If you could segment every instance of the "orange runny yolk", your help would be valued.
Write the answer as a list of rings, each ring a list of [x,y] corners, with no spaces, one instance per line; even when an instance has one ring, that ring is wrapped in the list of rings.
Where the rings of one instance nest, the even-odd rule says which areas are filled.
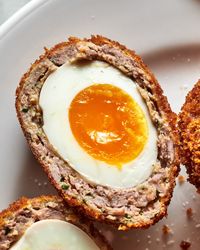
[[[118,167],[120,167],[125,163],[132,161],[141,153],[146,143],[148,136],[148,128],[144,113],[140,107],[134,99],[121,89],[110,84],[94,84],[80,91],[74,98],[71,103],[69,110],[69,120],[71,129],[74,136],[79,144],[88,154],[96,159]]]

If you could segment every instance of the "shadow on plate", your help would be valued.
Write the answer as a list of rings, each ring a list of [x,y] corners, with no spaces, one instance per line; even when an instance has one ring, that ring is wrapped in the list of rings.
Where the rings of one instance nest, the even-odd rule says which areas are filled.
[[[199,4],[200,4],[200,0],[192,0],[195,2]]]
[[[177,66],[175,67],[181,66],[184,64],[199,64],[200,67],[200,44],[190,44],[188,45],[184,45],[176,47],[169,47],[149,52],[141,55],[145,63],[151,67],[152,69],[156,69],[158,70],[165,67],[169,67],[171,65],[173,68],[175,64]],[[200,0],[198,0],[199,2],[200,4]]]
[[[33,197],[41,195],[50,194],[57,194],[55,190],[50,183],[47,177],[42,168],[37,162],[36,160],[28,148],[24,148],[25,154],[24,158],[25,158],[22,168],[21,174],[19,175],[18,186],[15,192],[17,193],[16,196],[17,197],[25,196],[29,197]]]

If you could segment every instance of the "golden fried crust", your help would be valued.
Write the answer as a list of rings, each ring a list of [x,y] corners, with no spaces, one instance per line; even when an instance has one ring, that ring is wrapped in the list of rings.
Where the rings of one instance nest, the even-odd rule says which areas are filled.
[[[185,104],[183,106],[179,115],[179,126],[181,138],[181,153],[182,163],[186,165],[187,171],[189,175],[189,181],[196,186],[196,187],[200,193],[200,79],[189,93],[186,98]]]
[[[94,240],[101,250],[111,250],[111,248],[104,238],[97,230],[94,226],[92,222],[80,216],[77,216],[71,208],[67,207],[63,200],[57,196],[41,196],[34,198],[30,199],[23,197],[10,205],[8,208],[0,212],[0,249],[8,249],[19,239],[26,229],[34,223],[40,220],[51,219],[58,219],[69,222],[75,225],[84,231]]]
[[[171,199],[175,182],[175,177],[177,176],[179,169],[179,154],[177,145],[178,143],[178,135],[176,125],[177,117],[171,110],[166,97],[164,96],[161,88],[154,76],[143,62],[141,58],[135,54],[135,52],[128,49],[119,43],[98,35],[96,36],[92,36],[91,39],[85,39],[81,40],[77,38],[72,37],[66,42],[60,43],[49,50],[45,49],[45,54],[40,57],[31,67],[27,73],[22,78],[20,84],[16,92],[16,105],[17,115],[24,133],[31,149],[37,159],[44,169],[52,183],[57,189],[59,193],[67,202],[71,206],[77,207],[82,213],[94,219],[110,223],[123,230],[127,230],[131,228],[146,228],[160,220],[167,212],[167,207]],[[138,77],[135,77],[136,82],[142,86],[144,80],[149,83],[149,89],[147,89],[155,102],[155,108],[159,110],[163,123],[167,124],[167,128],[169,131],[170,137],[173,142],[174,151],[173,152],[173,161],[170,168],[170,176],[168,182],[168,192],[163,196],[159,198],[161,206],[159,212],[155,214],[155,216],[145,221],[130,222],[127,218],[125,213],[124,218],[122,221],[122,216],[118,222],[112,219],[108,219],[109,216],[105,216],[101,209],[98,210],[86,204],[84,198],[83,200],[67,193],[69,191],[63,191],[58,182],[54,178],[50,172],[48,163],[43,161],[43,158],[37,148],[33,147],[32,139],[22,114],[21,96],[23,92],[23,89],[31,73],[40,65],[43,60],[47,58],[51,60],[53,58],[58,58],[66,48],[84,41],[87,43],[104,46],[108,45],[123,53],[126,58],[130,58],[137,65]]]

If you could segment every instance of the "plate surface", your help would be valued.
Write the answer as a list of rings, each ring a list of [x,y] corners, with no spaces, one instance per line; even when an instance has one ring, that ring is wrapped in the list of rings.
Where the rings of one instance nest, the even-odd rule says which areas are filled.
[[[0,171],[0,209],[6,208],[11,202],[24,195],[30,197],[42,194],[56,193],[50,185],[45,175],[37,163],[33,158],[27,146],[16,117],[14,104],[15,100],[15,90],[22,75],[42,52],[44,46],[49,47],[65,39],[69,36],[88,37],[92,34],[100,34],[120,42],[140,54],[145,62],[153,71],[164,90],[174,111],[179,112],[180,108],[184,102],[185,96],[200,76],[200,0],[172,0],[164,1],[156,0],[152,1],[112,0],[108,1],[104,0],[99,1],[95,0],[34,0],[26,6],[0,28],[0,77],[1,81],[0,90],[0,113],[1,117],[0,128],[0,156],[1,160]],[[182,240],[189,240],[192,244],[191,249],[198,250],[200,245],[200,196],[196,194],[194,186],[186,182],[181,185],[177,183],[172,201],[169,207],[168,218],[161,221],[147,230],[135,230],[127,232],[118,232],[107,226],[99,225],[115,250],[141,250],[180,249],[179,245]],[[170,227],[171,231],[168,235],[163,235],[162,228],[166,224]],[[187,218],[186,211],[190,206],[194,211],[192,218]],[[184,167],[181,174],[185,175]]]

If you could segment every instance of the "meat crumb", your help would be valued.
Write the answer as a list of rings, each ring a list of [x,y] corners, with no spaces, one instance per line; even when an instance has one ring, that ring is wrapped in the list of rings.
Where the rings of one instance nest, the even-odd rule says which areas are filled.
[[[169,226],[165,225],[164,224],[162,228],[163,234],[167,235],[167,234],[171,233],[171,228],[170,230]]]
[[[180,246],[183,250],[186,250],[190,248],[191,244],[190,242],[186,241],[181,241]]]
[[[185,177],[181,175],[179,175],[178,178],[179,184],[182,185],[185,181]]]
[[[190,218],[191,218],[193,214],[193,212],[192,208],[188,208],[186,211],[186,213],[189,219]]]

